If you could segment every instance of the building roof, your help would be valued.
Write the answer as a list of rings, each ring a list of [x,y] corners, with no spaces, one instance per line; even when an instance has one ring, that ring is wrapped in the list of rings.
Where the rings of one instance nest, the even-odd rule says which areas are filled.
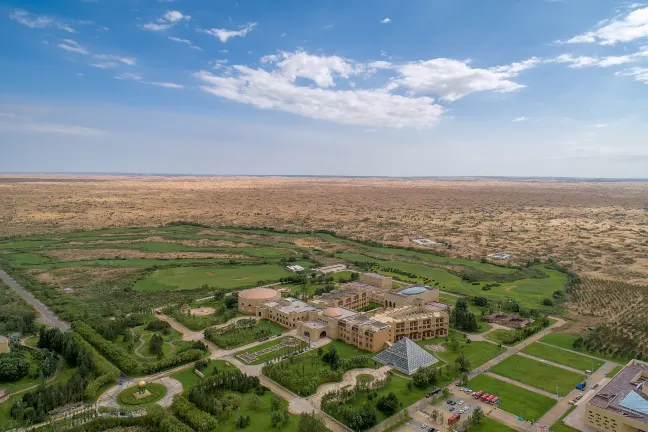
[[[304,302],[294,298],[290,297],[279,300],[279,302],[274,302],[263,303],[267,307],[273,307],[280,306],[279,309],[282,313],[295,313],[311,311],[319,311],[320,309],[312,306]]]
[[[0,334],[0,342],[9,342],[9,339],[4,336],[1,336]]]
[[[391,366],[395,369],[404,373],[410,375],[420,369],[431,365],[437,362],[438,360],[407,337],[403,338],[374,357],[374,360],[380,363]]]
[[[279,295],[277,291],[272,289],[266,288],[258,287],[244,290],[239,292],[238,296],[243,299],[264,300],[269,300],[275,298]]]
[[[391,279],[391,276],[388,276],[372,272],[364,272],[366,273],[362,273],[362,275],[369,276],[382,279]]]
[[[622,369],[613,379],[600,389],[600,390],[588,403],[599,408],[606,410],[644,424],[648,424],[648,396],[642,391],[648,379],[648,364],[637,360],[632,360],[629,364]]]
[[[325,316],[330,317],[338,317],[342,315],[342,310],[341,312],[340,308],[331,307],[323,310],[322,314]]]
[[[425,292],[428,290],[424,287],[420,286],[412,286],[401,291],[400,293],[404,295],[411,295],[420,294]]]

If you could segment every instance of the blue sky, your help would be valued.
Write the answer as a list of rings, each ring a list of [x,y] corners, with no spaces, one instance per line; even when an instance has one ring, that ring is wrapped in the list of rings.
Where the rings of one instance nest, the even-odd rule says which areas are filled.
[[[272,2],[256,0],[35,0],[0,2],[0,62],[0,172],[128,172],[147,173],[434,176],[475,175],[609,177],[648,177],[648,4],[607,0],[406,0],[349,1],[325,0]]]

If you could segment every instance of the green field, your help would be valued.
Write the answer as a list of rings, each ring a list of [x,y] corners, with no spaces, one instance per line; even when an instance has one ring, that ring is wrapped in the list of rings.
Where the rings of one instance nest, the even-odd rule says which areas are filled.
[[[564,395],[568,393],[574,389],[576,385],[585,380],[585,376],[569,371],[565,369],[550,365],[518,355],[514,355],[501,362],[491,368],[490,372],[494,373],[554,394],[557,393]]]
[[[624,366],[619,365],[615,367],[608,373],[607,377],[610,378],[614,377],[623,367]]]
[[[225,289],[258,285],[258,281],[276,281],[291,274],[283,265],[243,265],[241,266],[205,267],[182,267],[157,270],[152,273],[145,279],[138,281],[135,285],[135,289],[141,291],[166,291],[194,289],[204,284]]]
[[[144,405],[153,403],[163,398],[167,394],[167,389],[164,385],[157,383],[148,383],[145,388],[150,392],[150,396],[145,397],[141,399],[137,399],[135,395],[139,390],[137,385],[132,386],[127,388],[118,394],[117,400],[120,405],[130,406],[135,405]]]
[[[458,352],[454,352],[449,348],[447,343],[444,344],[446,351],[434,354],[438,357],[445,361],[454,371],[455,365],[455,360],[462,351],[471,363],[471,369],[475,369],[504,352],[504,349],[488,342],[482,341],[471,342],[469,345],[463,339]],[[457,373],[455,370],[455,376]]]
[[[595,371],[605,363],[603,361],[594,359],[570,352],[539,343],[534,343],[524,348],[521,352],[560,364],[584,371],[587,370]]]
[[[489,417],[484,417],[479,426],[470,429],[471,432],[515,432],[516,430],[507,425],[497,421]]]
[[[488,339],[499,344],[505,345],[504,340],[502,337],[503,336],[513,331],[514,330],[499,329],[497,329],[487,334]],[[516,344],[519,343],[518,341]]]
[[[628,363],[632,358],[615,357],[588,350],[584,348],[575,348],[573,344],[580,337],[578,334],[554,332],[551,332],[540,339],[541,342],[562,348],[579,352],[614,362],[624,365]]]
[[[250,401],[255,392],[244,393],[234,392],[224,392],[223,395],[230,393],[239,397],[241,402],[238,412],[241,416],[250,416],[251,424],[242,430],[254,431],[268,431],[279,430],[289,432],[296,432],[300,417],[290,414],[288,422],[279,429],[272,427],[269,409],[273,393],[267,390],[264,395],[260,397],[263,407],[256,411],[250,409]],[[235,423],[236,419],[236,415],[230,415],[229,418],[225,418],[219,419],[218,432],[238,432],[242,429],[237,428]],[[284,407],[289,404],[281,398],[281,402]]]
[[[494,394],[498,396],[502,402],[500,408],[512,414],[522,417],[527,420],[537,420],[556,404],[556,400],[505,382],[487,375],[481,374],[469,381],[466,386],[474,391],[483,391],[490,394]]]
[[[189,367],[173,374],[172,373],[171,377],[181,382],[184,391],[192,388],[198,385],[198,384],[201,379],[194,371],[194,367]],[[213,375],[215,369],[221,370],[235,367],[231,364],[222,360],[210,360],[207,368],[201,371],[205,377]]]

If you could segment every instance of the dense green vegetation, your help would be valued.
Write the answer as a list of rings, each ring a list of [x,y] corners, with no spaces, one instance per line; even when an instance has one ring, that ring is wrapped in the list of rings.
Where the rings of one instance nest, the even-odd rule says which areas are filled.
[[[589,350],[581,344],[579,344],[580,335],[569,333],[556,332],[554,331],[542,337],[539,341],[551,345],[552,345],[562,348],[579,352],[625,365],[633,358],[630,357],[618,357],[605,354],[595,351]]]
[[[241,346],[276,335],[282,334],[287,329],[275,323],[267,320],[261,320],[257,321],[253,319],[249,320],[240,320],[225,327],[221,328],[208,328],[204,333],[207,340],[213,343],[218,347],[227,349]]]
[[[0,335],[5,335],[9,333],[17,332],[23,334],[32,334],[35,330],[34,321],[37,315],[27,303],[0,279]]]
[[[584,356],[539,343],[533,343],[522,350],[523,353],[527,354],[584,371],[586,370],[590,370],[594,371],[603,365],[603,361]]]
[[[490,368],[490,372],[497,374],[551,393],[567,394],[575,388],[575,386],[585,380],[585,376],[565,369],[544,363],[525,357],[518,355],[513,355],[494,366]]]
[[[467,387],[475,391],[483,391],[487,393],[497,395],[500,399],[501,403],[500,408],[515,415],[520,416],[527,420],[531,420],[536,421],[556,403],[556,400],[505,382],[487,375],[481,374],[471,380],[467,383]]]
[[[369,353],[337,340],[335,340],[324,349],[318,349],[302,355],[290,357],[280,362],[264,366],[262,373],[296,394],[303,396],[307,396],[315,393],[319,385],[329,382],[340,382],[345,371],[355,368],[373,366],[374,362],[370,360]]]

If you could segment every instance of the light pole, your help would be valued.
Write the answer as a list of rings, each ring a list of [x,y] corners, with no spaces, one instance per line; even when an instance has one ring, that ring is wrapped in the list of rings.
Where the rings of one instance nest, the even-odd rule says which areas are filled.
[[[556,395],[559,399],[560,398],[559,393],[559,386],[556,386]]]

